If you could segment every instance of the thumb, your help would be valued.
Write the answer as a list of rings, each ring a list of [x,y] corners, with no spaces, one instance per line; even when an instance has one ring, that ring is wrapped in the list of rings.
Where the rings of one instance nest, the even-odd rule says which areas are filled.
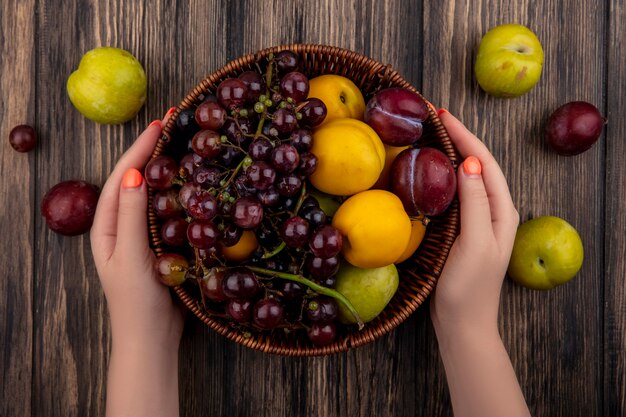
[[[144,179],[139,171],[134,168],[130,168],[124,174],[119,195],[117,230],[117,240],[115,250],[122,254],[136,254],[138,250],[144,249],[148,247],[147,224],[147,190]]]
[[[458,170],[458,189],[460,205],[461,223],[461,234],[472,237],[484,235],[486,233],[493,233],[492,229],[490,208],[487,194],[481,173],[482,167],[479,159],[473,156],[468,156]]]

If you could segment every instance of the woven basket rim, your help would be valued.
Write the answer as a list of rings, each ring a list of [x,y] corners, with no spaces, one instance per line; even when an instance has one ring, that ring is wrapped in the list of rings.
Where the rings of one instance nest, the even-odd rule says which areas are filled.
[[[371,342],[388,333],[404,321],[422,304],[434,289],[450,249],[459,231],[459,206],[456,198],[443,216],[437,216],[428,228],[426,235],[416,254],[433,250],[438,256],[431,258],[418,255],[398,266],[401,282],[400,288],[383,313],[371,322],[362,330],[349,333],[327,346],[319,347],[303,342],[284,345],[274,337],[275,333],[261,333],[252,335],[233,328],[217,319],[212,318],[202,310],[197,300],[182,286],[175,287],[174,291],[182,303],[197,317],[214,331],[239,344],[263,352],[287,356],[318,356],[344,352]],[[434,142],[451,160],[456,170],[460,158],[433,107],[421,93],[389,65],[383,64],[360,53],[340,47],[317,44],[287,44],[267,48],[236,58],[208,75],[193,88],[180,103],[164,127],[162,136],[153,150],[152,158],[160,156],[170,140],[176,119],[182,110],[193,106],[201,95],[211,90],[221,79],[251,67],[270,54],[285,50],[291,50],[303,57],[333,59],[338,62],[349,62],[349,69],[365,67],[370,78],[377,81],[375,85],[400,86],[412,90],[429,103],[429,124],[434,138],[439,140]],[[157,257],[163,253],[158,222],[153,206],[149,203],[148,216],[151,246]],[[398,295],[401,289],[410,290],[413,295],[408,299],[403,299],[406,294]],[[153,199],[154,192],[149,186],[149,202]],[[392,313],[388,312],[392,303],[397,310]],[[436,238],[433,229],[433,222],[438,226]],[[395,307],[394,301],[402,303]]]

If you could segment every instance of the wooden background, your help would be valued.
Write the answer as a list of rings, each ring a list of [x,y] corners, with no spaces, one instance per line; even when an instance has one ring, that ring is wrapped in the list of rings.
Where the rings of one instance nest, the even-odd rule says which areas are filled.
[[[110,337],[107,310],[91,256],[88,236],[66,238],[48,231],[37,209],[45,192],[59,181],[78,178],[102,185],[118,158],[150,120],[159,118],[203,77],[239,55],[281,43],[321,43],[350,48],[393,66],[437,105],[446,107],[484,140],[503,167],[521,218],[543,215],[561,216],[575,226],[583,239],[586,257],[582,270],[571,283],[548,292],[531,291],[504,281],[500,328],[533,416],[623,416],[626,412],[626,155],[625,143],[626,97],[626,12],[622,0],[521,0],[514,2],[492,0],[282,1],[144,1],[2,0],[0,8],[0,214],[0,355],[0,416],[98,416],[103,414],[106,370]],[[188,320],[180,355],[181,416],[450,416],[451,412],[445,379],[427,309],[423,307],[393,333],[366,347],[336,357],[291,359],[266,355],[241,347],[206,330],[197,320]],[[149,78],[148,102],[136,119],[122,126],[100,126],[82,117],[72,106],[65,91],[65,82],[85,51],[105,44],[129,49],[143,63]],[[494,99],[480,91],[471,73],[479,39],[490,27],[511,21],[532,27],[545,47],[545,64],[541,81],[528,95],[512,100]],[[548,150],[540,134],[545,118],[559,105],[575,99],[593,102],[610,120],[597,146],[577,157],[560,157]],[[11,127],[28,122],[38,130],[41,142],[33,153],[17,154],[7,143]]]

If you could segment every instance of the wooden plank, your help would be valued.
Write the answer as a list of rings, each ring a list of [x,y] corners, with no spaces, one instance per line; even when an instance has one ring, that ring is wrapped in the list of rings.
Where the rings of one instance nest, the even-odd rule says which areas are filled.
[[[423,90],[435,104],[448,108],[485,142],[500,163],[509,182],[513,198],[524,221],[531,216],[554,215],[564,218],[577,228],[584,242],[586,259],[582,270],[573,282],[549,292],[534,292],[515,285],[506,278],[503,289],[500,328],[533,415],[602,415],[602,375],[597,358],[601,350],[603,290],[601,281],[604,271],[602,246],[604,213],[604,143],[584,154],[573,158],[558,157],[543,144],[542,125],[549,114],[560,104],[577,99],[588,100],[603,109],[606,42],[605,29],[606,3],[591,1],[572,2],[552,0],[543,2],[520,1],[511,6],[504,2],[434,1],[425,2],[424,20],[431,28],[425,32]],[[542,77],[536,88],[523,97],[507,100],[490,97],[480,90],[473,76],[474,60],[481,37],[490,27],[511,22],[525,24],[536,32],[543,45],[546,58]]]
[[[0,148],[0,192],[2,196],[0,224],[4,239],[0,240],[0,253],[3,259],[0,274],[0,343],[3,359],[0,363],[0,415],[31,416],[32,350],[33,337],[32,332],[33,284],[34,280],[33,263],[34,220],[35,212],[33,186],[36,180],[34,164],[40,149],[36,148],[28,154],[17,153],[9,144],[8,139],[11,129],[18,124],[28,124],[40,131],[37,116],[33,110],[35,103],[35,89],[34,76],[36,57],[33,47],[35,36],[35,21],[32,11],[35,1],[29,0],[21,2],[2,2],[0,9],[0,96],[0,137],[2,141]]]
[[[604,350],[603,354],[604,392],[604,416],[618,416],[623,414],[626,409],[626,221],[626,171],[623,160],[626,156],[626,145],[624,140],[626,107],[626,71],[623,54],[619,51],[626,47],[626,8],[623,1],[609,1],[609,15],[607,58],[607,90],[606,113],[608,120],[605,135],[601,140],[606,140],[605,215],[605,254],[606,272],[604,276]]]
[[[119,158],[151,119],[161,118],[178,93],[169,95],[168,81],[182,79],[183,64],[172,65],[168,52],[174,54],[179,51],[172,45],[183,45],[181,31],[164,30],[175,26],[176,12],[166,1],[148,4],[120,1],[102,2],[96,1],[82,2],[43,0],[39,2],[38,68],[36,78],[40,80],[37,107],[41,125],[46,127],[46,142],[42,144],[36,167],[40,181],[37,185],[37,206],[45,191],[59,181],[75,178],[86,180],[101,186]],[[92,259],[88,235],[72,238],[62,237],[51,232],[38,220],[36,246],[38,255],[35,267],[39,279],[35,291],[35,371],[33,387],[33,405],[38,414],[59,415],[100,416],[104,414],[105,386],[110,337],[108,315],[104,298]],[[132,122],[119,126],[99,125],[81,116],[66,97],[65,86],[67,77],[77,67],[83,53],[98,46],[117,46],[132,52],[144,64],[150,85],[147,104]]]

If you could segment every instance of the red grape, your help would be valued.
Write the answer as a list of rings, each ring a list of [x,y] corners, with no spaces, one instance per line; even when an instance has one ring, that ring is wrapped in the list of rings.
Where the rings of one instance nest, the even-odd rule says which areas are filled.
[[[255,103],[259,99],[260,95],[264,93],[266,89],[266,84],[264,78],[258,73],[254,71],[245,71],[238,76],[238,78],[245,83],[248,89],[247,99],[248,103]]]
[[[318,346],[323,346],[327,345],[331,343],[336,339],[337,333],[335,324],[331,323],[327,323],[323,324],[314,324],[309,328],[308,332],[308,336],[312,343]]]
[[[308,319],[313,323],[326,323],[334,321],[337,317],[338,313],[338,307],[336,303],[332,298],[325,296],[318,296],[311,299],[307,305],[306,312]]]
[[[144,171],[144,176],[148,185],[157,190],[164,190],[172,187],[174,178],[175,178],[178,172],[178,167],[175,160],[167,156],[160,155],[150,160],[147,164]]]
[[[195,134],[192,140],[192,147],[195,153],[206,159],[212,159],[219,155],[221,148],[220,134],[212,130],[202,130]]]
[[[13,128],[10,132],[9,137],[9,141],[11,145],[16,151],[21,152],[28,152],[36,146],[37,142],[37,136],[35,130],[31,126],[27,125],[18,125]]]
[[[301,123],[306,126],[315,127],[321,124],[324,120],[327,114],[327,109],[324,103],[320,99],[316,98],[309,98],[307,103],[299,110],[302,115]]]
[[[293,146],[300,152],[306,152],[310,150],[312,146],[313,139],[313,135],[312,131],[308,129],[301,128],[293,131],[290,137],[290,141]]]
[[[300,156],[296,148],[289,144],[283,143],[274,149],[271,155],[271,160],[272,164],[276,169],[279,173],[287,174],[293,172],[297,168],[300,161]]]
[[[251,142],[249,149],[249,154],[252,159],[256,161],[260,160],[265,161],[269,160],[272,153],[273,147],[271,143],[268,139],[263,138],[259,138]]]
[[[567,103],[555,110],[548,120],[546,127],[546,135],[549,144],[554,151],[561,155],[570,156],[579,154],[591,148],[597,141],[601,133],[603,126],[606,122],[596,107],[589,103],[581,101]]]
[[[280,323],[282,321],[284,308],[282,303],[275,299],[267,298],[258,301],[254,307],[252,316],[254,324],[263,329],[269,329],[277,327]]]
[[[301,208],[300,212],[300,216],[307,220],[312,227],[318,227],[326,223],[327,218],[325,213],[321,208],[314,206],[307,207]]]
[[[274,113],[273,126],[278,132],[284,134],[289,133],[294,130],[297,126],[297,120],[296,116],[293,111],[285,108],[280,108]]]
[[[263,207],[259,201],[252,197],[242,197],[233,204],[231,211],[232,220],[236,225],[245,229],[251,229],[259,225],[263,219]]]
[[[187,260],[182,255],[171,253],[165,253],[158,257],[155,266],[155,267],[159,280],[164,284],[170,286],[176,286],[180,285],[185,281],[188,264]]]
[[[298,248],[303,247],[307,243],[309,236],[309,226],[308,222],[299,216],[295,216],[286,220],[283,224],[280,231],[281,236],[286,245],[291,247]]]
[[[296,195],[300,191],[302,187],[302,180],[297,176],[293,174],[283,176],[279,177],[276,183],[276,188],[278,192],[281,196],[287,197],[291,197]],[[284,208],[290,209],[286,207]]]
[[[337,272],[339,268],[340,264],[339,258],[335,256],[328,258],[324,258],[313,256],[308,258],[306,263],[308,272],[311,277],[316,280],[323,280],[330,277],[334,276]]]
[[[178,218],[173,218],[166,221],[161,228],[161,236],[165,244],[172,246],[182,246],[187,242],[186,236],[186,232],[188,224],[185,219],[177,217]]]
[[[407,213],[411,216],[423,215],[439,215],[447,209],[455,196],[457,183],[454,169],[448,157],[437,149],[424,147],[426,148],[412,148],[404,150],[396,157],[391,168],[392,190],[401,200]]]
[[[231,317],[231,319],[237,322],[242,322],[242,323],[250,321],[252,314],[252,308],[253,310],[252,302],[249,300],[233,299],[228,302],[226,306],[226,310],[227,314]]]
[[[242,80],[230,78],[223,81],[218,85],[217,92],[217,97],[221,105],[228,109],[240,108],[246,101],[248,93],[248,88]]]
[[[200,281],[200,286],[202,291],[206,297],[213,301],[220,302],[224,301],[229,298],[224,294],[223,289],[224,270],[221,268],[211,268],[204,276]]]
[[[250,184],[258,190],[266,190],[272,186],[275,180],[276,176],[276,172],[274,168],[266,162],[262,161],[258,161],[251,164],[246,171],[246,175],[248,180]]]
[[[291,51],[286,50],[280,52],[276,54],[275,59],[279,73],[283,73],[283,74],[288,72],[293,71],[297,68],[298,62],[298,57],[295,53]]]
[[[249,299],[255,296],[259,290],[260,287],[255,274],[249,268],[237,267],[235,268],[231,268],[225,271],[223,282],[223,290],[225,295],[230,298]]]
[[[204,101],[195,109],[195,120],[201,129],[217,130],[222,127],[226,119],[226,111],[219,103],[212,101]]]
[[[341,251],[343,240],[341,233],[338,229],[329,225],[324,225],[314,231],[309,241],[309,246],[314,255],[321,258],[329,258],[337,255]]]
[[[88,231],[92,226],[99,195],[99,188],[84,181],[64,181],[52,187],[45,195],[41,204],[41,212],[44,217],[49,228],[58,233],[69,236],[82,234]]]
[[[187,211],[191,217],[195,219],[210,220],[214,218],[217,213],[218,209],[217,199],[211,193],[204,191],[200,191],[189,197],[187,204]]]
[[[190,244],[197,248],[201,248],[206,249],[215,246],[219,237],[219,232],[216,226],[209,220],[195,220],[188,224],[187,231],[187,238]]]
[[[174,189],[170,189],[157,192],[153,198],[153,208],[158,218],[167,219],[184,215],[184,210],[178,198],[179,192]]]
[[[309,79],[303,74],[296,71],[292,71],[283,76],[280,81],[280,89],[281,95],[285,98],[291,98],[295,104],[303,101],[307,98],[309,91]]]
[[[383,142],[392,146],[403,146],[413,144],[422,137],[422,123],[428,119],[428,106],[422,98],[412,91],[402,88],[387,88],[380,91],[368,102],[364,119],[377,133]]]

